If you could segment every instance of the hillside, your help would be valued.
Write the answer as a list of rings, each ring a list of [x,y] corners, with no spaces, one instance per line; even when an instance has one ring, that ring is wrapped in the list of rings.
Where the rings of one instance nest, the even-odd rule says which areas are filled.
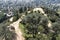
[[[57,12],[58,10],[59,9],[55,10],[51,9],[45,6],[38,6],[34,7],[36,6],[32,7],[34,6],[30,7],[31,6],[26,7],[26,5],[23,7],[24,6],[20,7],[19,5],[19,9],[17,6],[15,9],[11,7],[8,6],[8,8],[6,7],[8,9],[3,8],[5,9],[1,9],[1,10],[0,14],[1,12],[0,23],[0,40],[60,40],[60,14]],[[36,1],[38,2],[38,1],[40,0]],[[56,0],[52,0],[54,1]],[[34,2],[36,2],[35,0]],[[46,1],[47,1],[48,0],[46,0]],[[40,3],[38,3],[38,4],[39,4]],[[37,5],[37,4],[36,3],[36,5]]]

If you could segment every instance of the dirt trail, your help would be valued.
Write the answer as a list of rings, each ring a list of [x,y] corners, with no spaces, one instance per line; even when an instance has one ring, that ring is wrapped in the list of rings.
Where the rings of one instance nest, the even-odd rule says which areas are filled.
[[[21,18],[19,19],[15,22],[14,22],[11,24],[9,25],[12,26],[15,28],[15,32],[17,35],[17,40],[25,40],[23,36],[22,37],[22,33],[19,27],[19,22],[22,21]]]

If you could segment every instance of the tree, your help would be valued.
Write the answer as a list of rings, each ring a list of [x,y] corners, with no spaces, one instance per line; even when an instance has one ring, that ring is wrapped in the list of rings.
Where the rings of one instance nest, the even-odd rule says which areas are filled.
[[[4,40],[2,39],[6,40],[16,40],[16,36],[15,32],[11,32],[7,27],[8,26],[3,26],[1,30],[0,31],[0,37],[1,37],[3,38],[0,40]]]
[[[47,31],[48,31],[48,27],[47,28],[48,20],[47,17],[46,17],[42,15],[40,13],[31,13],[31,14],[27,14],[23,19],[22,21],[21,24],[23,24],[25,28],[25,33],[26,33],[26,36],[25,36],[27,39],[26,40],[31,40],[33,39],[36,38],[36,40],[39,40],[43,36],[43,34],[47,34],[48,32]],[[38,35],[39,34],[42,33],[42,36],[39,38],[39,36],[37,38],[36,35]],[[32,36],[29,36],[29,35],[32,35]],[[44,33],[44,32],[46,32]],[[31,39],[31,38],[33,38]],[[42,39],[42,40],[44,40]],[[46,35],[47,36],[47,35]]]
[[[21,13],[23,12],[23,8],[21,7],[19,10],[20,14]]]

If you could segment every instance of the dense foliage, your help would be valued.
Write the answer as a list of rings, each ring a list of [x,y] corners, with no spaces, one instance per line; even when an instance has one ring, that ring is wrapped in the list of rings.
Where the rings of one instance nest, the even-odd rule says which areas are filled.
[[[54,11],[52,9],[52,11],[48,9],[46,10],[47,9],[43,9],[45,10],[45,14],[47,14],[47,16],[45,16],[41,13],[37,12],[39,13],[31,13],[26,15],[23,19],[21,23],[22,26],[23,24],[24,35],[25,33],[24,37],[25,35],[26,40],[59,40],[60,36],[59,37],[60,33],[60,23],[59,25],[60,21],[60,17],[59,14],[58,14]],[[50,27],[48,27],[48,21],[50,21],[52,25],[50,29]]]

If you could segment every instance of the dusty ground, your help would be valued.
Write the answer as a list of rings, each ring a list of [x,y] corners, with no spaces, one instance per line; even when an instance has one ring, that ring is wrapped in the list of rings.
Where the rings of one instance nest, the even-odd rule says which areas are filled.
[[[15,28],[15,33],[17,34],[16,38],[17,36],[17,40],[25,40],[23,36],[22,37],[22,33],[19,27],[19,22],[23,20],[20,19],[18,20],[17,21],[12,23],[12,24],[9,25],[12,26]]]

